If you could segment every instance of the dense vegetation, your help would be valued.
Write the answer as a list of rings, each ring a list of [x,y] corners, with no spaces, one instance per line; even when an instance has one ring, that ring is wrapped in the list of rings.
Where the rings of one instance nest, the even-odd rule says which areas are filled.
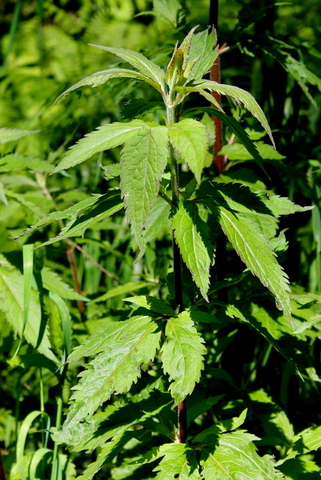
[[[320,413],[321,349],[320,317],[321,309],[321,152],[319,138],[321,87],[321,8],[317,0],[272,4],[267,1],[183,1],[173,0],[21,1],[1,3],[0,161],[0,294],[0,435],[1,449],[0,480],[73,479],[258,479],[315,480],[320,478],[321,417]]]

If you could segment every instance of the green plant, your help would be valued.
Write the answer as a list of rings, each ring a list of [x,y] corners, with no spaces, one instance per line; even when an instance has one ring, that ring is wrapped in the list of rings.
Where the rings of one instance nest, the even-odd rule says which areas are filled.
[[[120,200],[121,146],[97,154],[59,176],[50,174],[71,138],[77,139],[98,125],[124,124],[139,120],[147,128],[166,127],[166,107],[157,90],[136,79],[113,78],[91,95],[90,85],[46,111],[55,96],[81,75],[106,68],[122,68],[121,60],[101,49],[89,49],[83,42],[141,49],[148,45],[147,57],[163,67],[169,62],[175,39],[181,40],[194,24],[218,23],[207,18],[208,3],[217,11],[218,2],[184,2],[173,0],[154,0],[150,15],[132,20],[133,14],[150,7],[146,0],[85,2],[79,8],[72,2],[40,2],[18,3],[9,34],[4,35],[10,15],[1,18],[3,33],[1,47],[7,68],[1,70],[2,126],[42,129],[42,133],[1,130],[1,160],[0,355],[1,368],[0,449],[0,478],[74,479],[77,475],[105,479],[173,478],[172,467],[188,456],[199,464],[189,476],[204,475],[212,479],[213,472],[201,468],[207,452],[214,452],[213,461],[221,461],[237,441],[232,429],[239,423],[256,437],[253,441],[260,456],[274,456],[277,463],[271,475],[282,472],[287,480],[316,480],[320,477],[319,425],[320,365],[319,228],[319,152],[317,132],[318,113],[308,102],[316,97],[318,67],[309,53],[317,56],[317,50],[300,42],[301,34],[290,16],[292,12],[302,27],[307,13],[317,19],[316,0],[297,5],[275,7],[266,1],[243,3],[220,1],[219,42],[229,42],[222,58],[224,83],[243,86],[255,95],[268,117],[280,153],[263,141],[265,132],[257,131],[257,121],[240,105],[223,101],[224,111],[233,113],[234,118],[202,105],[208,101],[192,92],[176,108],[176,125],[185,119],[207,127],[207,158],[198,185],[191,155],[178,151],[180,201],[176,212],[171,196],[171,174],[168,160],[157,195],[144,225],[145,254],[133,264],[132,249],[140,251],[124,215]],[[133,316],[148,317],[162,330],[161,349],[148,365],[143,365],[129,391],[113,395],[93,414],[70,431],[70,454],[64,448],[62,435],[70,430],[59,426],[77,374],[88,365],[82,360],[64,363],[72,347],[105,330],[112,332],[121,324],[128,325]],[[269,290],[246,268],[222,229],[220,210],[225,208],[240,222],[263,235],[291,278],[291,321],[277,308]],[[181,387],[178,373],[171,385],[163,368],[176,344],[171,335],[178,320],[194,326],[184,339],[197,330],[206,347],[200,379],[187,397],[188,449],[172,440],[184,440],[184,402],[180,402],[180,424],[173,398]],[[172,234],[177,211],[195,227],[191,233],[216,259],[204,276],[198,266],[199,289],[184,261],[182,265],[184,313],[176,309]],[[211,115],[224,124],[223,173],[214,177],[211,149],[218,152]],[[299,215],[272,215],[270,208],[297,209],[276,195],[289,196],[293,203],[318,206]],[[231,478],[237,478],[245,464],[243,458]],[[53,424],[58,428],[54,443],[48,432]],[[201,446],[196,448],[203,432],[210,433]],[[286,28],[294,32],[291,39],[282,37]],[[271,177],[258,175],[262,164]],[[177,241],[182,241],[183,226],[179,225]],[[318,37],[317,29],[310,31],[310,41]],[[297,81],[309,95],[301,97]],[[236,120],[241,118],[251,141]],[[209,276],[208,302],[203,298]],[[181,364],[167,361],[168,368]]]
[[[228,96],[249,110],[259,121],[273,142],[272,134],[264,114],[252,96],[242,89],[203,79],[218,56],[214,29],[195,34],[195,26],[176,49],[166,71],[139,53],[121,48],[96,46],[120,57],[136,69],[114,68],[90,75],[64,92],[59,98],[82,86],[97,87],[116,77],[143,80],[159,92],[163,102],[152,106],[140,100],[128,104],[123,113],[130,121],[107,124],[90,133],[73,146],[52,173],[56,173],[80,164],[96,153],[122,145],[120,168],[113,164],[111,177],[120,177],[119,187],[110,188],[105,194],[85,200],[64,211],[51,213],[28,230],[28,234],[57,220],[69,220],[60,233],[43,244],[47,245],[83,234],[88,227],[124,209],[138,253],[136,262],[140,262],[146,250],[146,239],[154,242],[160,232],[158,224],[173,231],[172,262],[164,276],[165,284],[157,284],[158,295],[136,295],[124,299],[133,307],[124,311],[119,321],[111,320],[107,328],[91,336],[68,356],[68,362],[79,362],[84,357],[93,357],[81,373],[62,429],[56,429],[53,436],[56,444],[67,444],[74,451],[100,449],[97,458],[78,479],[90,479],[105,465],[112,467],[112,478],[144,478],[177,478],[282,478],[282,465],[294,458],[319,446],[319,427],[296,437],[289,433],[277,466],[273,464],[269,455],[258,456],[254,442],[258,437],[239,429],[246,419],[245,409],[237,416],[207,423],[206,414],[221,401],[221,395],[199,399],[195,392],[195,386],[223,353],[229,343],[220,342],[220,333],[235,318],[252,326],[296,368],[298,362],[293,348],[287,348],[277,340],[286,335],[302,335],[312,325],[302,317],[291,320],[291,311],[304,302],[302,295],[291,296],[288,278],[276,259],[276,252],[286,250],[284,234],[277,235],[278,216],[311,209],[301,207],[265,188],[262,182],[245,170],[244,175],[212,177],[209,168],[211,161],[208,149],[213,133],[207,115],[217,116],[235,135],[264,172],[263,160],[253,142],[235,119],[226,115],[211,93],[215,91]],[[233,257],[233,249],[246,266],[230,274],[214,266],[216,256]],[[161,123],[132,118],[135,110],[139,109],[140,116],[158,108],[166,110],[166,118]],[[182,108],[191,93],[199,93],[216,107]],[[213,329],[218,337],[220,348],[205,347]],[[251,282],[250,272],[269,290],[263,293],[255,280],[250,292],[246,291]],[[252,393],[253,401],[271,403],[265,393]],[[271,414],[278,429],[281,421],[278,408],[274,405]],[[219,251],[224,237],[229,241],[228,251]],[[270,297],[275,298],[280,314],[271,306]],[[172,408],[173,404],[178,406],[178,426]],[[131,285],[117,291],[123,294],[133,289]],[[240,289],[232,302],[234,284]],[[311,367],[302,360],[300,370]],[[109,292],[94,301],[110,298]],[[219,379],[219,371],[209,373]],[[228,286],[232,294],[225,295]],[[270,350],[265,347],[265,358]],[[244,304],[246,296],[251,303]]]

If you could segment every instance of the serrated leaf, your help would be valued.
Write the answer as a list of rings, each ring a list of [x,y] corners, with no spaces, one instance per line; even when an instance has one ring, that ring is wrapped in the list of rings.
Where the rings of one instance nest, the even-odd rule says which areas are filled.
[[[172,1],[164,0],[153,0],[153,6],[154,12],[158,14],[165,18],[169,21],[176,27],[177,27],[177,23],[179,12],[181,11],[182,7],[179,1],[177,0],[170,0]]]
[[[86,210],[97,201],[97,196],[91,196],[72,206],[62,211],[55,211],[43,217],[35,224],[27,229],[19,235],[13,238],[16,239],[31,233],[56,221],[67,219],[69,220],[74,217],[76,217]]]
[[[275,470],[274,465],[269,454],[261,458],[256,452],[256,448],[252,440],[259,440],[255,436],[243,431],[239,431],[220,435],[213,439],[213,448],[207,447],[203,449],[201,464],[203,467],[203,475],[204,479],[223,480],[273,480],[282,479],[283,475],[279,471]]]
[[[43,283],[44,288],[51,292],[55,293],[61,297],[67,299],[74,300],[89,301],[85,296],[81,295],[74,290],[66,283],[62,280],[60,276],[50,269],[45,266],[41,271],[41,275]]]
[[[39,171],[50,172],[54,169],[52,165],[46,161],[32,157],[16,154],[10,154],[3,156],[0,160],[0,172],[17,171],[15,170],[26,169],[33,171]]]
[[[285,480],[319,480],[321,476],[321,469],[314,461],[310,459],[308,455],[304,456],[302,455],[286,461],[279,467],[280,471],[285,475]]]
[[[163,301],[155,297],[149,296],[136,296],[134,297],[126,298],[123,300],[142,307],[147,309],[155,313],[158,313],[162,315],[172,316],[176,315],[175,314],[174,310],[167,304]]]
[[[170,444],[163,444],[159,449],[157,457],[163,457],[158,466],[152,471],[158,472],[155,478],[157,480],[172,480],[175,478],[182,480],[199,480],[201,479],[195,454],[191,448],[184,444],[180,443],[172,443]]]
[[[166,234],[170,232],[170,224],[169,220],[170,210],[170,205],[166,202],[159,196],[158,196],[153,204],[149,215],[146,221],[145,226],[145,232],[144,236],[147,243],[161,236],[163,238]]]
[[[316,427],[311,427],[304,430],[298,434],[292,439],[293,443],[292,447],[288,451],[286,457],[282,459],[278,462],[278,466],[282,464],[287,460],[291,459],[299,455],[305,454],[312,451],[319,449],[321,446],[321,426]]]
[[[158,194],[160,182],[167,163],[168,155],[168,132],[167,128],[163,126],[149,127],[146,124],[136,135],[126,142],[121,154],[121,190],[125,205],[127,218],[131,225],[131,229],[140,250],[140,256],[144,253],[145,245],[143,234],[143,229],[152,205]]]
[[[123,208],[123,203],[120,199],[119,193],[116,191],[112,191],[100,197],[93,206],[89,208],[83,215],[78,218],[75,218],[68,222],[66,225],[57,236],[43,243],[41,246],[49,245],[62,240],[75,236],[83,236],[86,230],[101,221],[113,215]]]
[[[146,82],[155,88],[159,91],[159,85],[155,82],[150,79],[150,77],[143,75],[136,71],[128,69],[120,68],[110,68],[110,69],[102,71],[97,72],[86,77],[81,80],[66,90],[60,95],[58,96],[53,105],[54,105],[63,97],[67,95],[71,92],[81,87],[86,86],[91,86],[92,88],[100,86],[104,84],[111,79],[116,78],[127,78],[141,80]]]
[[[193,443],[211,444],[213,440],[218,434],[234,430],[243,424],[245,420],[247,412],[246,408],[239,417],[235,417],[218,422],[214,425],[204,430],[193,439]]]
[[[75,349],[69,357],[67,361],[75,361],[83,356],[96,355],[94,359],[86,365],[86,369],[80,373],[81,381],[72,389],[76,390],[71,397],[71,403],[63,429],[67,432],[69,427],[83,420],[94,413],[101,404],[109,399],[112,394],[124,393],[128,391],[133,383],[139,379],[141,366],[147,364],[154,356],[160,340],[160,333],[156,323],[147,316],[136,316],[126,321],[113,324],[103,331],[91,337],[83,344]]]
[[[289,293],[290,291],[288,278],[281,266],[277,262],[275,254],[271,248],[268,239],[262,235],[254,223],[250,221],[248,217],[243,217],[230,211],[223,207],[219,207],[219,222],[225,234],[242,260],[247,266],[253,275],[257,276],[263,285],[267,287],[275,297],[277,307],[284,312],[285,316],[291,317],[291,309]]]
[[[0,182],[0,200],[7,206],[9,205],[6,197],[5,192],[4,186],[2,182]]]
[[[293,203],[289,198],[285,197],[281,197],[277,195],[269,195],[261,199],[273,213],[276,216],[292,214],[298,212],[303,212],[308,211],[314,208],[313,206],[302,207]]]
[[[47,328],[44,324],[44,320],[42,317],[39,296],[35,290],[31,288],[30,296],[30,300],[28,318],[24,326],[24,286],[23,275],[15,268],[0,254],[0,293],[2,300],[1,305],[1,309],[6,315],[6,319],[13,329],[16,332],[41,353],[53,362],[58,363],[57,359],[51,350]]]
[[[239,140],[245,147],[252,156],[255,161],[260,167],[264,173],[268,176],[266,171],[263,165],[263,160],[255,145],[249,137],[247,133],[235,118],[227,115],[220,109],[208,107],[203,107],[196,110],[195,109],[189,110],[189,113],[196,111],[200,111],[205,112],[220,119],[224,124],[228,126],[231,131],[236,135]],[[207,99],[212,102],[212,97]],[[195,89],[192,91],[196,91]]]
[[[139,130],[143,128],[145,124],[139,120],[135,120],[128,123],[121,123],[117,122],[110,124],[98,127],[98,129],[86,135],[70,148],[63,160],[56,166],[52,173],[55,173],[72,167],[83,162],[96,153],[118,146],[122,144],[136,134]]]
[[[106,462],[111,462],[131,439],[135,437],[135,432],[126,432],[116,435],[113,440],[109,442],[101,448],[96,460],[87,467],[83,474],[77,477],[77,480],[91,480],[94,476],[102,467]]]
[[[218,56],[218,47],[216,48],[217,39],[216,32],[213,27],[210,31],[206,30],[202,32],[198,33],[194,35],[191,42],[191,46],[189,55],[189,59],[192,63],[192,61],[197,60],[192,67],[190,72],[188,75],[188,80],[199,79],[209,72],[214,63]]]
[[[184,261],[191,273],[196,284],[199,288],[203,297],[207,300],[207,293],[209,286],[209,269],[212,262],[213,254],[213,250],[208,239],[208,235],[207,226],[199,216],[196,205],[191,202],[187,201],[179,206],[173,217],[172,226],[176,243],[179,247],[182,257]]]
[[[173,398],[177,403],[183,401],[187,395],[191,394],[196,384],[200,379],[201,371],[203,368],[203,356],[206,352],[206,348],[203,346],[204,341],[196,329],[188,311],[184,311],[176,318],[171,318],[167,321],[165,334],[166,338],[162,348],[162,359],[164,372],[168,373],[172,382],[169,389]]]
[[[32,135],[40,132],[40,130],[30,130],[18,129],[0,128],[0,143],[4,143],[18,140],[26,136]]]
[[[237,102],[243,104],[246,109],[250,111],[253,116],[259,121],[269,136],[273,145],[275,145],[271,130],[267,120],[263,111],[252,95],[248,92],[238,87],[218,83],[214,81],[201,79],[203,80],[195,80],[195,85],[200,88],[218,92],[220,94],[226,95],[231,97]]]
[[[114,288],[108,290],[108,292],[98,297],[91,301],[91,303],[95,303],[105,301],[111,298],[137,290],[147,287],[151,287],[152,286],[151,282],[141,281],[143,282],[129,282],[124,285],[120,285]]]
[[[252,156],[244,146],[244,145],[237,143],[230,144],[224,145],[219,154],[228,156],[229,160],[242,161],[252,160]],[[286,157],[278,152],[270,145],[266,144],[263,142],[254,142],[255,147],[258,149],[259,153],[263,159],[268,160],[280,160],[286,158]]]
[[[206,128],[202,123],[192,119],[186,119],[173,124],[169,129],[169,137],[172,145],[184,162],[186,162],[193,173],[198,183],[200,182],[201,176],[205,163],[207,152],[207,148],[209,141]]]
[[[140,53],[135,51],[123,48],[115,47],[109,47],[91,44],[88,44],[92,46],[116,55],[124,60],[130,64],[135,68],[142,74],[147,77],[154,82],[159,85],[161,91],[165,92],[165,72],[160,67]]]

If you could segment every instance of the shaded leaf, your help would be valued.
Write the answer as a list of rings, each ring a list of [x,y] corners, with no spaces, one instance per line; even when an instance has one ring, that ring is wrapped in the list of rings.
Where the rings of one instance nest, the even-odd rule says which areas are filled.
[[[170,444],[163,444],[159,449],[157,458],[163,457],[158,466],[152,471],[158,472],[156,476],[156,480],[172,480],[176,478],[183,480],[189,480],[187,479],[196,480],[201,479],[195,454],[191,448],[184,444],[176,443],[172,443]]]
[[[143,99],[139,98],[133,98],[123,104],[121,108],[121,114],[122,118],[126,119],[130,119],[139,118],[158,109],[164,109],[164,105],[156,102],[147,101]]]

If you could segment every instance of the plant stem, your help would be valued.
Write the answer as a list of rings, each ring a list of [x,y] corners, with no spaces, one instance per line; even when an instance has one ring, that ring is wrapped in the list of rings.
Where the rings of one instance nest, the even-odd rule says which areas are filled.
[[[182,268],[182,263],[181,256],[178,245],[175,243],[174,234],[172,239],[173,249],[173,260],[174,280],[175,302],[175,306],[181,313],[184,309],[183,300]],[[172,197],[172,208],[174,209],[178,206],[179,200],[179,170],[176,157],[172,147],[170,145],[170,163],[171,175]],[[179,443],[186,443],[187,437],[187,409],[186,400],[184,400],[178,404],[178,439]],[[175,123],[176,119],[175,110],[172,106],[167,106],[167,122],[169,126]]]

